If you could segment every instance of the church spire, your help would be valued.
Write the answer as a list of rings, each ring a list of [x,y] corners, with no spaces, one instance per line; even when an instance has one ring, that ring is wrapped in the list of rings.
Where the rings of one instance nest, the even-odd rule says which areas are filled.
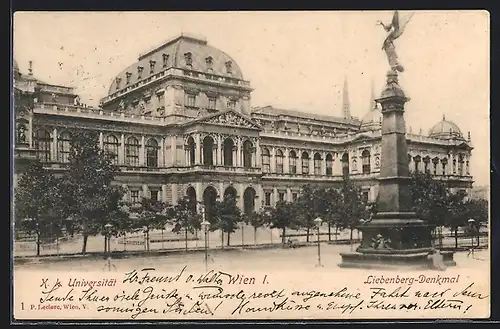
[[[344,80],[343,91],[342,106],[342,110],[343,118],[347,119],[351,119],[350,106],[349,101],[348,88],[347,77],[345,77]]]

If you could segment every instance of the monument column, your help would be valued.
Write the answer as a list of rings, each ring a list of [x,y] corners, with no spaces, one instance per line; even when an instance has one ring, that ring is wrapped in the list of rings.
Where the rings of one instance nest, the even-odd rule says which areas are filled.
[[[387,75],[387,83],[380,97],[376,101],[382,105],[382,123],[381,159],[379,181],[379,192],[377,202],[377,212],[372,219],[361,224],[358,228],[363,232],[361,245],[357,248],[356,252],[341,254],[342,260],[341,267],[381,268],[400,266],[421,268],[430,265],[428,256],[431,249],[431,230],[426,222],[418,218],[416,214],[411,211],[412,205],[408,159],[408,151],[405,133],[404,106],[408,99],[399,85],[397,71],[391,70]],[[442,253],[446,265],[455,265],[452,253]]]

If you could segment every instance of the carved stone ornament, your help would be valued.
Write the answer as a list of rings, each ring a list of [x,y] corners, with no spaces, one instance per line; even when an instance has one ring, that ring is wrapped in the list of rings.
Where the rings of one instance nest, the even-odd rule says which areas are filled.
[[[381,234],[379,234],[373,238],[372,241],[371,247],[376,250],[390,250],[392,249],[390,246],[391,242],[392,241],[388,238],[383,237]]]
[[[24,123],[18,123],[16,129],[16,139],[17,143],[25,143],[27,142],[26,133],[28,129]]]
[[[258,128],[255,124],[248,120],[234,113],[230,112],[229,112],[207,119],[205,122],[213,124],[228,125],[249,128]]]

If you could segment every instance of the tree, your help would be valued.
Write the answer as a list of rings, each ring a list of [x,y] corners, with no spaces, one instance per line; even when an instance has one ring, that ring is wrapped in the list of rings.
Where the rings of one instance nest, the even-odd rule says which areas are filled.
[[[480,236],[480,230],[481,226],[487,225],[489,217],[489,207],[488,200],[482,199],[468,199],[465,206],[466,210],[466,218],[474,219],[475,226],[474,228],[477,232],[477,246],[479,246],[480,240],[479,242]]]
[[[322,216],[328,224],[328,238],[331,242],[331,227],[333,226],[335,229],[335,240],[339,239],[338,238],[338,231],[344,229],[344,223],[340,210],[343,206],[342,202],[342,196],[338,189],[331,188],[323,191],[318,198],[320,198],[322,194],[324,199],[324,204],[321,204],[319,208],[320,210],[320,216]]]
[[[230,195],[226,195],[222,201],[216,201],[214,205],[214,211],[217,221],[211,225],[220,230],[221,230],[223,237],[224,232],[227,233],[227,246],[230,246],[230,234],[235,232],[238,227],[238,223],[242,220],[241,212],[236,203],[236,200]]]
[[[112,161],[112,156],[100,149],[97,134],[85,131],[73,131],[70,146],[69,162],[67,168],[62,177],[62,192],[64,196],[65,215],[72,218],[76,229],[82,233],[83,237],[82,254],[86,253],[88,236],[101,233],[106,222],[110,215],[117,212],[120,206],[116,199],[121,199],[123,191],[118,187],[111,184],[119,169]]]
[[[319,206],[319,204],[323,201],[315,199],[320,195],[319,189],[315,189],[310,185],[306,185],[302,187],[300,195],[294,203],[295,211],[297,218],[297,222],[299,226],[306,229],[306,241],[309,243],[310,229],[315,227],[314,219],[317,217],[317,213]]]
[[[413,201],[412,210],[421,218],[425,220],[435,229],[439,231],[439,245],[442,246],[442,238],[441,229],[449,215],[450,199],[448,187],[443,182],[436,180],[429,173],[413,172],[411,178],[411,182],[410,189]]]
[[[257,232],[258,228],[264,226],[266,222],[265,217],[263,211],[262,211],[257,212],[253,211],[249,214],[245,214],[245,218],[246,222],[252,226],[254,230],[254,245],[256,245]]]
[[[358,227],[360,220],[366,213],[367,205],[362,196],[361,191],[355,184],[350,181],[348,177],[344,177],[341,189],[340,190],[341,198],[342,202],[339,208],[339,217],[344,219],[343,227],[350,229],[350,238],[351,244],[353,239],[353,230]]]
[[[270,211],[269,216],[269,224],[271,228],[277,228],[282,230],[282,243],[285,244],[286,242],[286,229],[294,226],[295,222],[294,218],[295,218],[295,208],[293,204],[289,202],[285,201],[278,201],[275,207]]]
[[[136,220],[130,217],[129,209],[123,199],[124,190],[120,187],[116,187],[110,195],[108,199],[108,205],[106,206],[110,211],[105,213],[105,217],[102,219],[99,233],[105,237],[105,246],[104,250],[106,253],[107,247],[107,239],[111,237],[111,236],[118,237],[122,236],[134,229],[134,226],[137,225]],[[109,229],[105,227],[108,224],[112,225]]]
[[[172,213],[169,217],[171,216],[173,225],[172,232],[177,233],[184,232],[185,238],[185,250],[188,250],[188,232],[194,234],[195,230],[199,230],[201,227],[201,220],[200,216],[196,213],[196,209],[197,208],[193,207],[192,201],[189,197],[185,196],[184,198],[180,199],[176,205],[170,208]]]
[[[444,221],[444,225],[448,226],[454,233],[455,241],[455,248],[458,248],[458,231],[459,227],[466,227],[468,218],[467,203],[467,193],[464,191],[459,191],[456,193],[450,193],[448,196],[448,215]]]
[[[15,191],[15,199],[14,204],[15,208],[15,222],[16,226],[27,233],[36,235],[36,255],[40,257],[40,251],[41,239],[49,233],[61,230],[61,223],[58,219],[57,206],[59,199],[59,181],[37,160],[32,163],[21,177]]]
[[[168,216],[166,211],[167,205],[161,201],[150,199],[152,198],[145,198],[143,197],[137,207],[138,219],[137,224],[144,229],[146,236],[146,248],[148,252],[150,250],[149,241],[149,233],[151,229],[160,229],[164,227],[168,220]],[[187,239],[186,241],[186,249],[187,247]]]

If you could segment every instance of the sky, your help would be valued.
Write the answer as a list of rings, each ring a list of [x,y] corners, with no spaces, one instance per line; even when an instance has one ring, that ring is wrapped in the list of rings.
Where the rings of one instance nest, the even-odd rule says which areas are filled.
[[[120,71],[137,60],[140,54],[182,33],[206,38],[209,44],[229,54],[242,69],[244,78],[255,89],[252,93],[252,106],[272,105],[279,108],[292,109],[313,113],[341,116],[342,90],[344,79],[348,81],[349,97],[352,115],[361,118],[369,111],[372,86],[377,97],[384,86],[388,66],[385,54],[381,49],[386,33],[376,20],[390,23],[392,11],[333,11],[299,12],[278,12],[17,12],[14,17],[14,56],[22,72],[26,73],[31,59],[35,77],[49,83],[74,86],[83,102],[95,106],[106,95],[111,82]],[[421,130],[424,134],[445,115],[447,120],[455,122],[466,137],[469,130],[474,148],[471,169],[477,185],[489,185],[489,103],[489,14],[485,11],[415,11],[402,36],[395,41],[396,50],[405,70],[400,76],[400,84],[410,99],[406,106],[405,119],[414,134]],[[407,17],[410,12],[401,12],[401,17]]]

